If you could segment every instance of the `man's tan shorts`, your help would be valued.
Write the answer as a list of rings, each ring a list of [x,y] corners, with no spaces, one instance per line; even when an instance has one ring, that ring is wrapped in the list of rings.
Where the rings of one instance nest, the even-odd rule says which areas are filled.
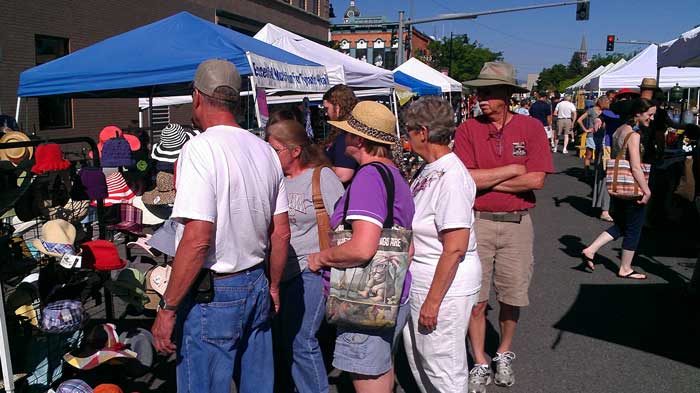
[[[572,133],[572,119],[563,118],[557,120],[558,135],[566,135]]]
[[[509,305],[522,307],[529,305],[528,291],[534,267],[533,245],[534,239],[534,232],[530,214],[522,216],[520,223],[498,222],[477,218],[475,228],[477,239],[478,254],[482,265],[482,279],[479,302],[488,301],[492,278],[498,301]]]

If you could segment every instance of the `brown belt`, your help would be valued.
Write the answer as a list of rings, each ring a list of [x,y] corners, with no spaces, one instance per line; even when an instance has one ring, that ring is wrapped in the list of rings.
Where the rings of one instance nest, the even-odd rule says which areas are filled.
[[[477,218],[497,222],[521,223],[522,217],[529,214],[528,210],[520,210],[522,211],[506,212],[485,212],[477,211],[476,214]]]
[[[212,275],[214,279],[223,279],[233,277],[250,272],[251,271],[255,270],[263,265],[263,263],[259,263],[259,264],[253,266],[249,268],[239,271],[230,273],[226,272],[219,273],[219,272],[212,271]]]

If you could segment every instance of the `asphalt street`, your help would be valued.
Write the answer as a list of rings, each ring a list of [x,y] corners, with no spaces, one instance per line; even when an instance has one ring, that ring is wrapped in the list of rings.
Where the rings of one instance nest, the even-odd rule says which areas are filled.
[[[683,290],[697,258],[698,229],[683,232],[679,225],[665,225],[644,231],[640,254],[634,261],[635,269],[647,272],[649,279],[642,281],[616,278],[620,241],[607,245],[598,253],[596,271],[592,274],[576,269],[579,251],[610,225],[596,218],[590,208],[591,186],[580,180],[582,161],[575,156],[556,153],[554,159],[556,173],[548,176],[545,188],[537,193],[538,207],[532,212],[536,230],[535,253],[536,264],[530,294],[531,305],[523,310],[513,349],[517,356],[514,365],[516,383],[510,389],[489,385],[488,392],[530,393],[537,392],[700,392],[700,336],[699,332],[700,306],[689,299]],[[493,357],[497,344],[497,306],[493,292],[489,305],[496,308],[489,313],[490,326],[487,340],[487,352]],[[402,385],[397,392],[416,392],[409,373],[399,357],[397,371]],[[341,392],[352,391],[342,384],[331,391]]]

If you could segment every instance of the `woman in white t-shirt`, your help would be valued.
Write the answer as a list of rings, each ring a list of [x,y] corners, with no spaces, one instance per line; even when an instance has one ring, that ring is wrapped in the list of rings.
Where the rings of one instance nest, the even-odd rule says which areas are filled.
[[[412,104],[403,114],[402,118],[408,139],[413,149],[428,164],[412,179],[411,188],[416,210],[413,221],[413,239],[415,251],[410,268],[413,279],[410,296],[411,313],[403,334],[407,357],[417,384],[422,392],[466,392],[468,381],[466,338],[471,309],[477,301],[481,283],[481,265],[477,254],[476,239],[471,229],[474,222],[473,206],[476,194],[475,183],[462,162],[448,147],[455,130],[451,106],[440,97],[423,97]]]

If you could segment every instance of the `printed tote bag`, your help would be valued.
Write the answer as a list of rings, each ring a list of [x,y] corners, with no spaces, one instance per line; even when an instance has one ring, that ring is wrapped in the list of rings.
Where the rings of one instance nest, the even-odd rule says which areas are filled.
[[[331,268],[330,290],[326,305],[326,319],[330,323],[346,327],[367,330],[375,330],[393,328],[396,324],[404,282],[409,263],[409,249],[412,231],[393,224],[395,189],[394,179],[386,166],[379,163],[369,163],[380,173],[387,190],[387,215],[380,238],[377,252],[371,260],[364,266],[343,269]],[[336,232],[331,232],[331,245],[336,246],[342,244],[352,238],[352,231],[344,228],[351,228],[346,220],[350,194],[349,190],[344,204],[343,223]]]
[[[642,198],[643,194],[639,185],[633,176],[629,160],[624,159],[626,153],[627,145],[632,133],[629,133],[625,138],[622,147],[615,158],[606,161],[606,182],[609,195],[615,197],[623,199],[637,199]],[[650,164],[641,163],[646,181],[648,182],[650,171]]]

